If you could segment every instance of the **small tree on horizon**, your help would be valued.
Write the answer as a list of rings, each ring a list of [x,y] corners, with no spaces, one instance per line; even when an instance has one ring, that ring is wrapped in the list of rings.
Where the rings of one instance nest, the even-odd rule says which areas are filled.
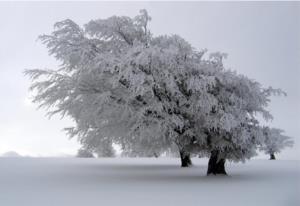
[[[280,152],[287,147],[292,147],[294,143],[294,142],[291,137],[284,135],[284,130],[279,129],[277,128],[263,127],[263,134],[265,137],[264,143],[263,144],[260,149],[261,150],[265,152],[266,154],[270,155],[270,160],[274,160],[276,159],[275,154]]]
[[[81,158],[94,158],[94,157],[93,153],[92,153],[85,148],[83,148],[83,147],[79,149],[77,153],[76,157]]]

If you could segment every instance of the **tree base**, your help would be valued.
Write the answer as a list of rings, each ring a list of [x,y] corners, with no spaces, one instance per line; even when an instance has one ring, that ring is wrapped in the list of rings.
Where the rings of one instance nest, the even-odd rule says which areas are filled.
[[[181,167],[190,167],[192,166],[192,162],[190,156],[190,154],[186,152],[182,151],[180,151],[181,165]]]
[[[270,160],[276,160],[276,158],[274,154],[270,154]]]
[[[208,164],[207,176],[208,175],[227,175],[226,171],[225,170],[225,162],[226,160],[221,158],[220,160],[218,156],[219,155],[219,151],[212,151],[211,154]]]

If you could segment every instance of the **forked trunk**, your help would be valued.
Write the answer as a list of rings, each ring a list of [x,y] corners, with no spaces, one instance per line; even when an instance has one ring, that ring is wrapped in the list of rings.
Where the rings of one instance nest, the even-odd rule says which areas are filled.
[[[276,160],[274,153],[271,153],[270,156],[270,160]]]
[[[192,166],[192,162],[190,157],[190,153],[189,153],[185,151],[181,150],[180,153],[181,163],[181,167],[188,167]]]
[[[225,159],[221,158],[219,158],[219,151],[217,150],[215,150],[211,152],[211,155],[209,160],[208,165],[207,175],[213,174],[215,175],[220,174],[227,175],[226,171],[225,170]]]

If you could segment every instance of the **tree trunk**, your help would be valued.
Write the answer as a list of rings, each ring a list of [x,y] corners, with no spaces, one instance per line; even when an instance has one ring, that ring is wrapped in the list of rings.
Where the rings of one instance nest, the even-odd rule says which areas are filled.
[[[226,171],[225,170],[225,159],[221,158],[220,160],[219,157],[219,151],[217,150],[215,150],[211,152],[211,155],[209,160],[208,165],[207,175],[213,174],[215,175],[220,174],[227,175]]]
[[[271,153],[270,156],[270,160],[275,160],[276,159],[274,153]]]
[[[190,156],[190,153],[186,152],[187,151],[180,150],[181,166],[182,167],[189,167],[193,164],[192,163]]]

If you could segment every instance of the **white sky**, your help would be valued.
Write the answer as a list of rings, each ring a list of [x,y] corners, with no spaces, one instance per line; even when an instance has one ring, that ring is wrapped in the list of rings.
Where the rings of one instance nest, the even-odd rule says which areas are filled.
[[[31,104],[28,95],[29,80],[21,73],[27,68],[54,68],[58,64],[53,58],[48,56],[46,48],[37,39],[38,35],[51,33],[55,22],[69,18],[82,25],[92,19],[105,18],[114,15],[136,16],[141,8],[147,9],[152,18],[150,27],[154,35],[163,34],[179,34],[198,49],[206,48],[210,51],[221,51],[230,54],[225,65],[237,71],[259,81],[265,86],[280,87],[288,93],[288,97],[275,97],[269,107],[275,119],[269,124],[286,130],[286,134],[294,137],[296,142],[295,148],[284,151],[279,157],[287,159],[295,159],[300,157],[300,40],[300,2],[264,2],[207,3],[203,2],[183,3],[175,2],[160,3],[134,2],[130,3],[84,2],[22,2],[16,3],[0,2],[0,91],[1,95],[0,108],[0,153],[8,151],[15,151],[23,155],[42,156],[48,156],[68,154],[75,154],[79,146],[74,139],[70,141],[61,128],[72,125],[71,121],[58,118],[47,119],[43,110],[36,110],[36,105]]]

